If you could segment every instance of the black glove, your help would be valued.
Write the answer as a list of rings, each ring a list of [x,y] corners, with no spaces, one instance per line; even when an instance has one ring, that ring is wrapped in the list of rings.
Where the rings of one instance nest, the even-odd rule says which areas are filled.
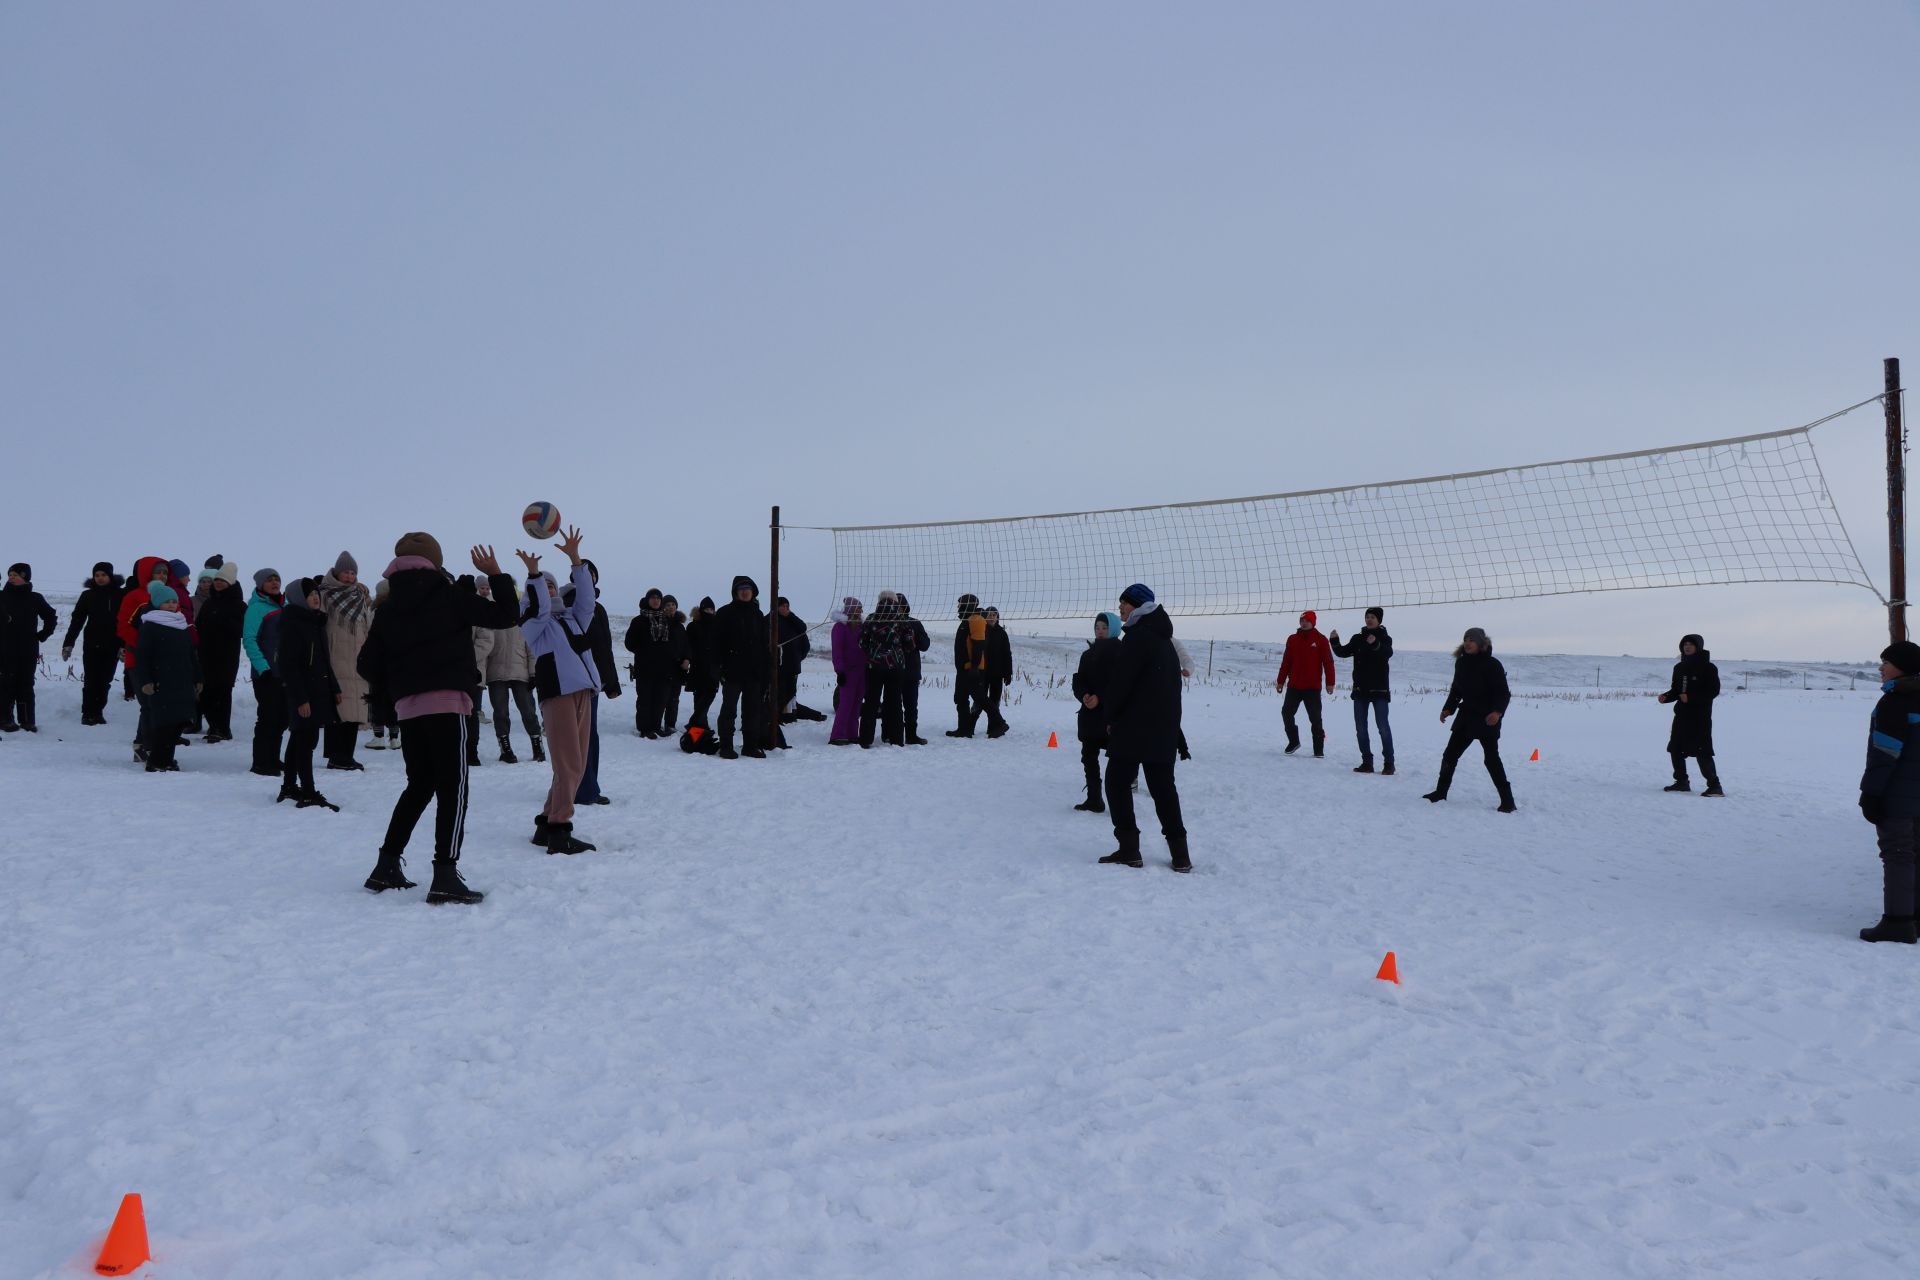
[[[1886,818],[1886,805],[1883,797],[1869,795],[1862,793],[1859,802],[1859,806],[1864,817],[1871,823],[1877,826]]]

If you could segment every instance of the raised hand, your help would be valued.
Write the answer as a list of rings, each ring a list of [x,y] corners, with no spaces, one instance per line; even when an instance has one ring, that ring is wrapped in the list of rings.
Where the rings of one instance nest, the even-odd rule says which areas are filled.
[[[515,554],[523,564],[529,577],[537,576],[540,571],[540,556],[516,549]]]
[[[582,562],[579,552],[582,534],[576,527],[569,526],[565,535],[558,544],[561,551],[568,556],[572,565],[577,566]]]
[[[476,571],[491,576],[498,575],[501,571],[493,548],[489,546],[474,545],[470,550],[471,559]]]

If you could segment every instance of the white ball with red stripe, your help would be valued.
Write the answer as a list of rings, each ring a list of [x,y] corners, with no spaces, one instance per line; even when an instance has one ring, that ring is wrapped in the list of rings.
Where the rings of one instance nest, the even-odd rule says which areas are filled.
[[[523,514],[522,522],[524,530],[534,538],[544,540],[553,538],[560,529],[561,516],[556,506],[548,502],[537,501],[528,505]]]

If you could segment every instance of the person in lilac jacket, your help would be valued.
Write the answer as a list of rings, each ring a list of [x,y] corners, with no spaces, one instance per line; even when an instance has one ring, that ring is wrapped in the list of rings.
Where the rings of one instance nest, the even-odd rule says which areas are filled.
[[[834,698],[835,715],[830,734],[830,745],[855,745],[858,741],[861,711],[865,699],[866,659],[858,644],[864,607],[857,598],[844,597],[842,609],[832,615],[833,626],[831,636],[833,665],[838,678]]]
[[[577,854],[596,847],[573,837],[573,814],[576,794],[587,765],[594,702],[603,688],[589,633],[593,622],[596,597],[592,575],[579,553],[582,534],[571,526],[558,546],[571,562],[572,604],[563,606],[560,587],[552,575],[540,572],[540,556],[517,552],[529,575],[528,611],[519,625],[535,661],[535,685],[540,701],[553,777],[544,810],[536,818],[535,842],[544,844],[549,853]]]

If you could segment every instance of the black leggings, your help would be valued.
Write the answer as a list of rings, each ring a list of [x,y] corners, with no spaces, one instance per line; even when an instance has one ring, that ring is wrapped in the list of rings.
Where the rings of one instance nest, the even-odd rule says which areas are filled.
[[[283,767],[285,785],[297,791],[308,792],[315,790],[313,778],[313,755],[321,736],[321,727],[313,716],[302,717],[291,713]]]
[[[437,713],[405,720],[400,741],[407,781],[393,812],[381,852],[396,855],[404,852],[415,827],[429,803],[437,803],[435,827],[435,863],[456,863],[460,857],[467,800],[467,717],[453,713]]]

